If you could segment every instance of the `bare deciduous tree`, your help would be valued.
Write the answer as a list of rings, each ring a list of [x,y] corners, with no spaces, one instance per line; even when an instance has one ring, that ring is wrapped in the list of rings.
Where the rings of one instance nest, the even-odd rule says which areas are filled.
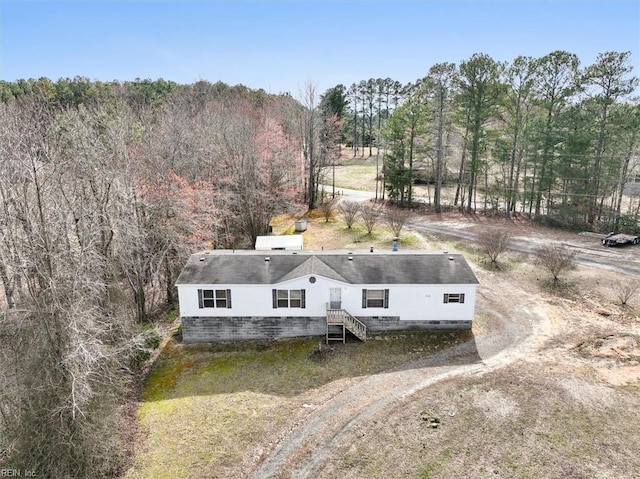
[[[622,280],[615,282],[612,288],[618,300],[622,306],[626,306],[631,299],[637,295],[640,290],[640,281],[628,279],[629,280]]]
[[[300,105],[285,97],[254,98],[244,87],[216,96],[206,95],[188,99],[188,87],[176,98],[157,104],[132,108],[115,90],[105,103],[84,101],[60,109],[54,101],[28,97],[0,103],[0,351],[0,461],[40,472],[48,477],[112,477],[120,475],[128,449],[122,446],[123,404],[132,388],[130,370],[143,341],[135,333],[134,319],[142,320],[176,299],[173,282],[188,253],[198,248],[246,243],[266,230],[270,216],[286,210],[297,201],[304,175],[299,132]],[[320,171],[316,169],[313,177],[317,187]],[[323,157],[313,156],[315,167]]]
[[[370,204],[366,204],[361,207],[360,214],[361,219],[367,231],[367,234],[370,235],[375,227],[380,221],[381,217],[379,208]]]
[[[558,281],[560,273],[572,269],[574,266],[575,253],[571,251],[566,247],[561,245],[547,245],[537,249],[538,260],[540,265],[551,273],[554,283]]]
[[[333,217],[335,209],[336,201],[328,198],[324,198],[320,204],[319,208],[325,220],[325,222],[329,222],[332,217]]]
[[[478,237],[478,243],[480,252],[486,256],[490,263],[497,263],[498,257],[508,249],[508,246],[512,236],[507,230],[499,230],[495,231],[489,230],[481,233]]]
[[[343,201],[339,204],[338,208],[346,225],[348,229],[353,228],[352,227],[360,212],[361,208],[361,204],[353,201]]]
[[[17,103],[3,111],[8,117],[0,133],[3,153],[0,157],[0,168],[11,181],[0,181],[3,201],[11,197],[11,212],[16,218],[3,218],[6,209],[0,209],[0,224],[8,226],[2,231],[11,233],[6,257],[12,261],[8,270],[22,279],[13,283],[15,306],[0,316],[0,334],[3,348],[0,357],[0,449],[9,452],[11,461],[53,477],[105,477],[119,467],[124,459],[119,437],[122,397],[127,394],[128,368],[133,336],[131,319],[112,296],[113,258],[110,251],[110,222],[116,211],[111,206],[112,175],[116,155],[90,154],[100,147],[96,144],[84,150],[72,135],[65,138],[55,127],[65,119],[41,104]],[[103,117],[101,139],[108,145],[107,136],[112,132]],[[89,114],[85,126],[91,128]],[[129,212],[122,209],[119,213],[126,216]],[[79,128],[74,134],[84,135]]]
[[[306,163],[305,167],[306,171],[307,186],[306,191],[306,198],[309,209],[315,208],[318,200],[318,190],[321,180],[323,168],[326,165],[322,153],[321,133],[322,125],[321,117],[316,92],[316,87],[313,83],[309,82],[305,86],[304,90],[301,94],[301,102],[304,108],[303,112],[301,125],[303,142],[303,152]]]
[[[405,210],[398,208],[393,208],[389,207],[391,208],[387,208],[384,214],[384,220],[386,224],[389,228],[395,237],[400,237],[401,232],[406,222],[409,217],[409,213]]]

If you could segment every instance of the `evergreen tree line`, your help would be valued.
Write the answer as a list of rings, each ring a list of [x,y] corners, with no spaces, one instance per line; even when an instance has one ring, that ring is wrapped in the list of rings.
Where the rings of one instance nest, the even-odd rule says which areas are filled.
[[[499,62],[484,54],[476,54],[459,64],[443,63],[432,66],[425,77],[405,85],[391,79],[369,79],[346,87],[340,84],[323,95],[343,122],[342,140],[357,156],[383,156],[382,192],[401,205],[410,205],[415,201],[414,186],[418,181],[433,184],[432,207],[438,212],[445,206],[462,208],[470,212],[480,210],[507,214],[524,213],[573,225],[584,224],[606,227],[635,226],[640,207],[637,197],[625,195],[625,185],[636,174],[640,126],[640,107],[636,92],[638,80],[632,73],[629,53],[606,52],[599,55],[594,64],[582,68],[576,55],[562,51],[555,51],[541,58],[519,57],[509,63]],[[442,188],[452,186],[451,199],[443,203]]]

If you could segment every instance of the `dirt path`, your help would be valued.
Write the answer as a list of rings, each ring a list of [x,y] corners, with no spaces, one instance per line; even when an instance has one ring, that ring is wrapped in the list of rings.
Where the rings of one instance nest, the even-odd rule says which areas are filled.
[[[585,232],[581,233],[544,228],[525,218],[506,220],[502,217],[491,218],[478,214],[469,214],[457,212],[449,212],[441,214],[416,215],[407,222],[407,226],[415,231],[457,238],[473,243],[477,240],[479,232],[484,231],[488,228],[508,229],[514,234],[509,248],[513,251],[530,254],[535,252],[539,247],[552,243],[563,245],[574,251],[576,255],[575,259],[578,264],[607,270],[628,275],[640,276],[640,263],[638,259],[638,250],[640,246],[627,246],[608,248],[601,245],[602,234]],[[374,192],[338,188],[338,200],[365,201],[375,198]],[[329,191],[330,187],[325,185],[325,190]]]
[[[541,360],[553,362],[563,361],[566,328],[576,327],[567,322],[567,305],[555,306],[541,293],[531,292],[531,284],[513,279],[505,280],[503,275],[477,270],[480,282],[474,326],[474,340],[427,358],[407,364],[400,369],[362,378],[354,378],[327,391],[296,414],[295,424],[264,452],[247,475],[253,479],[272,478],[311,478],[332,477],[333,461],[341,457],[355,442],[371,432],[371,427],[413,397],[448,380],[481,376],[521,361],[537,364]],[[634,248],[602,248],[599,243],[599,237],[539,228],[528,221],[509,223],[516,246],[513,250],[529,254],[538,247],[551,242],[562,244],[576,251],[578,263],[620,273],[639,274],[640,270]],[[478,232],[489,227],[505,227],[502,223],[483,218],[454,218],[417,218],[410,222],[411,228],[418,231],[453,236],[474,242]]]
[[[355,438],[364,434],[361,428],[372,421],[387,408],[428,387],[443,380],[470,375],[480,375],[513,362],[536,351],[551,335],[552,325],[540,305],[540,299],[485,272],[479,272],[480,284],[491,284],[490,288],[482,285],[478,291],[477,314],[481,318],[474,327],[474,339],[433,356],[407,364],[401,369],[371,376],[353,381],[323,403],[306,405],[309,411],[306,416],[298,419],[299,424],[277,443],[247,476],[256,479],[322,477],[322,469]],[[492,276],[490,280],[482,276]]]
[[[529,254],[535,253],[538,248],[551,244],[563,245],[574,252],[576,263],[583,265],[631,275],[640,275],[640,263],[637,256],[638,250],[636,246],[606,247],[602,246],[600,242],[602,235],[594,233],[578,233],[545,229],[541,231],[529,221],[523,222],[519,224],[515,221],[507,223],[502,219],[494,220],[477,216],[475,222],[464,217],[456,220],[454,214],[439,218],[417,216],[409,221],[408,225],[414,230],[433,234],[462,239],[472,244],[477,240],[479,232],[491,228],[509,228],[514,233],[509,248],[510,250]]]

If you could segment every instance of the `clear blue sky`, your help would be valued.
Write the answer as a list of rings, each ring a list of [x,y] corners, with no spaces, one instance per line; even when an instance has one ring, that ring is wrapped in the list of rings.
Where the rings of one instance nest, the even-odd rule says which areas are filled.
[[[614,1],[423,1],[403,2],[381,1],[326,1],[322,2],[272,1],[133,1],[125,2],[105,1],[79,2],[0,0],[0,79],[10,81],[22,78],[51,78],[82,76],[103,81],[163,78],[181,83],[191,83],[200,79],[245,85],[275,93],[288,91],[296,96],[307,81],[315,82],[320,92],[339,83],[347,84],[373,77],[390,77],[404,83],[423,77],[433,63],[448,61],[458,63],[476,53],[487,53],[497,60],[509,61],[520,55],[540,57],[554,50],[565,50],[577,54],[583,66],[593,63],[598,53],[608,51],[631,51],[635,74],[640,77],[640,0]]]

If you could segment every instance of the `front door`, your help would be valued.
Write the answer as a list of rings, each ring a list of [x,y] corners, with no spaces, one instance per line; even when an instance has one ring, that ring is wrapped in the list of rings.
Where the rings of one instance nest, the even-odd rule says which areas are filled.
[[[341,309],[341,288],[330,288],[330,309]]]

